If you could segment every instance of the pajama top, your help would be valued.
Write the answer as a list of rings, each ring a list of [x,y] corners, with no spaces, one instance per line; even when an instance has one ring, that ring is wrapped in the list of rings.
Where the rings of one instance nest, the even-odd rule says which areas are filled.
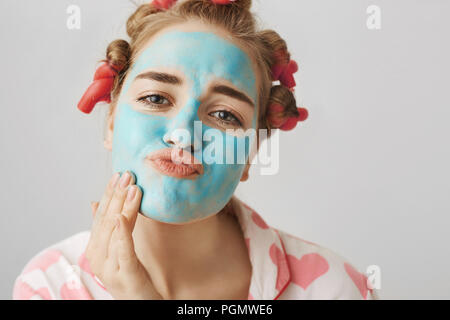
[[[370,300],[378,298],[376,290],[371,288],[367,276],[356,269],[343,257],[327,248],[300,238],[269,226],[259,214],[235,196],[233,196],[236,216],[243,233],[252,267],[252,272],[248,298],[257,300],[346,299]],[[113,298],[90,269],[84,253],[89,240],[90,231],[84,231],[76,234],[45,249],[33,257],[26,265],[14,282],[13,299],[63,299],[67,300],[88,299],[112,300]]]

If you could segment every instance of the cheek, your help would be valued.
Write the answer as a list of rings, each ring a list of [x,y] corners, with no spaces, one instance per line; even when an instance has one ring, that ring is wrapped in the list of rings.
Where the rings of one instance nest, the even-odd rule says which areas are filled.
[[[227,203],[238,185],[244,169],[244,165],[232,164],[213,164],[209,166],[210,171],[209,174],[204,176],[198,181],[193,183],[197,186],[190,190],[195,190],[195,193],[201,195],[197,198],[195,196],[191,199],[195,199],[206,208],[214,208],[218,211]]]
[[[134,111],[129,104],[124,103],[118,105],[118,108],[115,120],[115,124],[113,142],[113,158],[119,157],[127,161],[135,159],[148,149],[151,144],[155,144],[162,143],[162,138],[164,134],[164,125],[165,121],[163,118],[144,114]]]
[[[226,134],[222,135],[223,147],[214,149],[218,152],[216,159],[222,160],[221,163],[213,163],[209,165],[211,171],[210,175],[212,180],[213,185],[220,187],[224,193],[232,192],[234,188],[238,183],[240,179],[249,155],[248,139],[233,136]],[[226,189],[230,188],[230,190]]]

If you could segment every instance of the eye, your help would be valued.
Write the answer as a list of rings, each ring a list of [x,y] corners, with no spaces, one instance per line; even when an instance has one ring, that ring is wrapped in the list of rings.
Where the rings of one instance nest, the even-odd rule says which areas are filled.
[[[218,121],[226,125],[231,125],[239,127],[242,127],[242,124],[240,120],[231,112],[224,110],[220,110],[222,111],[216,111],[209,114],[209,115],[214,116],[217,120]]]
[[[159,107],[162,106],[166,106],[171,105],[171,103],[168,98],[160,94],[150,94],[137,99],[137,102],[143,103],[150,106],[155,106]]]

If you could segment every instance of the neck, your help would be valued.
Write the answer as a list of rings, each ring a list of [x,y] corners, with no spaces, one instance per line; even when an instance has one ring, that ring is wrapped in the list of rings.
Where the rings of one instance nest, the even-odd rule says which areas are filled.
[[[196,222],[180,225],[164,223],[151,219],[139,214],[136,223],[133,235],[137,255],[149,274],[157,291],[165,298],[172,299],[181,292],[185,292],[202,283],[206,283],[224,272],[229,272],[230,267],[225,261],[236,255],[236,248],[241,248],[244,242],[240,227],[234,216],[224,211],[230,210],[231,205],[224,207],[222,212]]]

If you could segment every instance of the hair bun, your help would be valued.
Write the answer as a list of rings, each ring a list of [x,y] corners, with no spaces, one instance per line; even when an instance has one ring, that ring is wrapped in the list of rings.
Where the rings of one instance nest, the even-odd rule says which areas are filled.
[[[308,117],[308,111],[304,108],[298,108],[296,105],[296,101],[292,91],[282,85],[277,85],[271,88],[269,103],[266,114],[267,121],[270,128],[279,128],[285,131],[291,130],[297,126],[297,122],[306,120]]]
[[[106,60],[112,65],[118,66],[122,68],[126,66],[131,55],[131,49],[129,44],[127,41],[120,39],[115,40],[108,45],[106,53]]]

